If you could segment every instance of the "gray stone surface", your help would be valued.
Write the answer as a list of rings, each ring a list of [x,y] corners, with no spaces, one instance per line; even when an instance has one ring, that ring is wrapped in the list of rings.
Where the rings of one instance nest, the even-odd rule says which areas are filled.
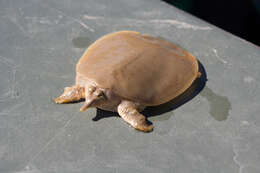
[[[260,51],[258,47],[187,14],[158,0],[61,0],[57,1],[47,0],[0,0],[0,173],[54,173],[137,172],[226,173],[260,173],[260,166]],[[128,126],[118,117],[108,112],[98,111],[91,109],[83,113],[79,112],[80,104],[55,105],[51,99],[61,94],[63,87],[74,84],[75,65],[83,52],[93,41],[105,34],[119,30],[135,30],[145,33],[165,38],[178,44],[190,51],[199,59],[205,70],[204,77],[208,79],[205,87],[200,83],[202,91],[195,94],[191,98],[176,105],[171,105],[169,110],[162,113],[155,108],[148,111],[149,119],[155,126],[154,132],[146,134],[136,131]]]

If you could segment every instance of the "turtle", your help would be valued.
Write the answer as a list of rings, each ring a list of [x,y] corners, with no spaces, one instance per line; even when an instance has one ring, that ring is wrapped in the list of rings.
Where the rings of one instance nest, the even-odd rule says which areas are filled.
[[[182,94],[185,90],[189,88],[196,78],[200,77],[201,73],[199,72],[198,61],[193,55],[181,47],[162,38],[140,33],[136,31],[118,31],[106,35],[100,38],[88,47],[79,60],[76,66],[76,72],[75,85],[65,88],[62,95],[55,99],[56,104],[75,102],[85,99],[84,103],[80,110],[82,112],[91,107],[95,107],[104,110],[117,112],[124,121],[128,123],[137,130],[145,132],[150,132],[154,128],[153,124],[148,122],[146,117],[141,112],[148,106],[156,106],[167,102]]]

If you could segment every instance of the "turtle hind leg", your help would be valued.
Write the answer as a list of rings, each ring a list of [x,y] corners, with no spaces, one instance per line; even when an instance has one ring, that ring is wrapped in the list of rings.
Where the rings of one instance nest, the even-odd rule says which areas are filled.
[[[146,117],[140,113],[138,111],[137,105],[132,102],[128,101],[122,101],[118,106],[117,110],[118,110],[119,115],[128,123],[133,127],[138,130],[145,132],[149,132],[153,130],[153,125],[147,123]]]
[[[54,99],[55,103],[60,104],[65,103],[69,103],[78,101],[85,98],[85,88],[78,85],[75,85],[71,87],[67,87],[64,89],[64,93],[60,96],[58,98]]]

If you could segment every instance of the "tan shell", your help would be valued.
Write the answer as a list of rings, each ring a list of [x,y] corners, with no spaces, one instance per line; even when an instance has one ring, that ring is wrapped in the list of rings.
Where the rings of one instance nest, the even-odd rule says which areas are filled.
[[[76,83],[84,86],[84,82],[92,82],[98,87],[106,89],[111,89],[115,94],[124,99],[140,103],[147,106],[159,105],[172,99],[184,92],[189,87],[199,74],[198,69],[198,63],[195,57],[188,52],[176,45],[167,41],[146,35],[143,35],[134,31],[121,31],[119,32],[109,34],[99,39],[90,46],[85,52],[79,61],[76,70],[77,74]]]

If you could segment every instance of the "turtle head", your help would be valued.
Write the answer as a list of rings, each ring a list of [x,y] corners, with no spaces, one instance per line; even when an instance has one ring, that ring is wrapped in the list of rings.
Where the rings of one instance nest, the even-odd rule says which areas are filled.
[[[90,86],[86,88],[85,89],[85,102],[84,104],[80,109],[81,112],[85,111],[87,108],[92,107],[96,107],[101,104],[105,102],[106,101],[106,97],[104,93],[104,90],[100,88],[94,86]]]

